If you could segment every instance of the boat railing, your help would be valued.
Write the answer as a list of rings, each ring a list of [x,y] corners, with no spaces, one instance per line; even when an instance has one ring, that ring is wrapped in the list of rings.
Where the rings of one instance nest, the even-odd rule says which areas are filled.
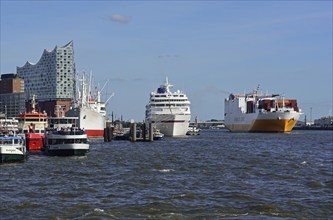
[[[87,133],[83,130],[79,130],[73,129],[71,130],[57,130],[53,132],[54,134],[67,135],[82,135]]]

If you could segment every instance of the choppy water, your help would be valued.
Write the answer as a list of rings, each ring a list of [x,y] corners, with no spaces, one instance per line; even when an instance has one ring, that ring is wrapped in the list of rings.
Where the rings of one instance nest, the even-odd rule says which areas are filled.
[[[31,155],[25,163],[0,164],[0,219],[205,219],[273,219],[329,219],[333,217],[333,131],[295,131],[290,134],[269,134],[231,133],[221,130],[202,131],[201,135],[182,138],[168,138],[150,143],[119,141],[107,143],[92,140],[89,154],[85,157],[49,157],[42,155]]]

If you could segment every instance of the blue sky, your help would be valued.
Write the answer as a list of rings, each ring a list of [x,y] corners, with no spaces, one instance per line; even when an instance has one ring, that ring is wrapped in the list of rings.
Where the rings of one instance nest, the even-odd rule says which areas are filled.
[[[23,66],[26,61],[37,63],[44,49],[52,49],[56,46],[63,46],[73,40],[77,72],[93,72],[95,83],[102,87],[106,80],[110,80],[104,91],[104,95],[115,93],[108,106],[109,114],[112,110],[116,117],[126,120],[134,119],[141,122],[144,118],[145,106],[148,101],[150,92],[156,90],[158,86],[164,82],[167,75],[175,90],[183,90],[190,98],[192,110],[192,120],[196,115],[200,121],[212,119],[223,119],[224,109],[224,99],[228,96],[228,92],[239,93],[245,91],[249,92],[260,84],[260,88],[265,92],[285,94],[286,98],[297,99],[299,106],[309,118],[318,118],[332,114],[332,1],[77,1],[1,1],[0,73],[16,72],[16,66]]]

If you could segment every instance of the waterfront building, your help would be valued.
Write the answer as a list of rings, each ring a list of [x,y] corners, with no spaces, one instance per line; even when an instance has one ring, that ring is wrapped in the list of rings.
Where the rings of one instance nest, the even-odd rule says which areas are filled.
[[[316,119],[314,120],[314,124],[315,126],[326,127],[333,127],[333,116],[328,116],[324,117],[319,118],[321,119]]]
[[[0,112],[4,113],[7,117],[14,118],[12,117],[17,117],[19,113],[21,113],[25,111],[25,101],[24,84],[24,80],[20,78],[17,74],[11,73],[7,74],[1,74],[0,83]]]
[[[31,100],[33,95],[35,95],[39,104],[40,111],[46,111],[48,115],[54,115],[54,109],[56,105],[60,105],[64,107],[65,111],[69,110],[70,105],[75,96],[75,68],[73,42],[72,41],[62,47],[57,46],[52,50],[47,50],[45,49],[40,59],[37,63],[26,62],[24,66],[20,67],[17,67],[17,74],[25,81],[25,87],[26,99],[27,101]]]

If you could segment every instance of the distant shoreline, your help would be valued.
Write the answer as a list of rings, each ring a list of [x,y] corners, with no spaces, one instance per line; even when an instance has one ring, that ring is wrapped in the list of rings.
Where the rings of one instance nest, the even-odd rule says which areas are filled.
[[[296,128],[296,126],[292,129],[295,130],[333,130],[333,126],[324,127],[316,126],[297,126]]]

